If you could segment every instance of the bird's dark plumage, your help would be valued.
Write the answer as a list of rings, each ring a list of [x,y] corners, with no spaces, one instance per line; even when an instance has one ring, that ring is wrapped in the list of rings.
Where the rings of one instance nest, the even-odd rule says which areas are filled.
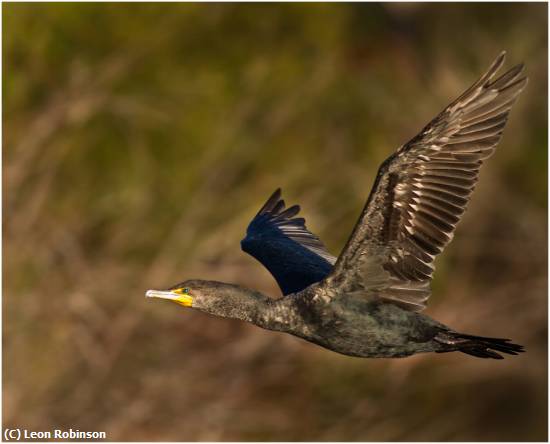
[[[336,258],[329,253],[319,238],[307,230],[304,219],[295,217],[301,209],[297,204],[285,210],[285,204],[281,197],[281,190],[277,189],[260,210],[248,226],[246,236],[241,242],[242,249],[262,263],[269,270],[276,280],[284,295],[298,292],[326,277],[331,270]]]
[[[481,165],[492,154],[500,140],[512,106],[527,82],[522,75],[523,65],[517,65],[498,77],[497,72],[505,62],[503,52],[483,76],[428,124],[417,136],[402,146],[381,165],[366,204],[348,241],[337,260],[328,252],[319,238],[306,229],[304,218],[295,217],[301,209],[296,205],[286,209],[279,189],[270,197],[251,222],[241,243],[242,249],[260,261],[276,279],[285,297],[273,300],[257,292],[234,285],[210,281],[187,281],[166,291],[149,290],[148,296],[165,298],[215,315],[245,320],[264,328],[286,332],[346,355],[365,357],[401,357],[423,352],[445,352],[458,351],[481,358],[502,359],[501,353],[513,355],[523,351],[523,347],[505,339],[481,337],[459,333],[421,313],[431,292],[430,285],[436,257],[450,241],[475,187]]]

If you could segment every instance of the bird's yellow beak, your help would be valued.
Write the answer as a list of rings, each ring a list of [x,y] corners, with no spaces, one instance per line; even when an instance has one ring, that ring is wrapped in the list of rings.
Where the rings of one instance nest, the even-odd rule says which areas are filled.
[[[146,293],[146,297],[166,299],[171,300],[183,306],[187,307],[191,307],[193,299],[191,295],[183,293],[182,289],[176,289],[174,290],[165,291],[155,290],[148,290]]]

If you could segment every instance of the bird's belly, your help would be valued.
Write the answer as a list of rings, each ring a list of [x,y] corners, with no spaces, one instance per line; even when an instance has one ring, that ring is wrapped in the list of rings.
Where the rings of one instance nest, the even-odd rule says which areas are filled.
[[[297,334],[302,338],[328,349],[346,355],[360,357],[403,357],[422,352],[433,351],[433,345],[431,340],[432,334],[419,330],[417,320],[410,315],[416,316],[409,312],[397,311],[392,306],[381,309],[370,307],[364,310],[336,310],[329,314],[323,312],[309,330],[307,335]]]
[[[412,347],[398,335],[391,332],[369,331],[363,331],[343,332],[341,331],[335,335],[328,335],[321,333],[305,339],[316,344],[333,351],[346,355],[360,357],[401,357],[408,356],[417,352],[414,347]]]

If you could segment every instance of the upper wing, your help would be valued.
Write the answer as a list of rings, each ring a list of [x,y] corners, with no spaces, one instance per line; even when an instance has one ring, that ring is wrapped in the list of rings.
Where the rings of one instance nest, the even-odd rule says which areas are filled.
[[[397,302],[411,310],[422,310],[430,294],[430,283],[434,267],[434,259],[452,239],[454,230],[466,207],[477,181],[479,170],[484,160],[492,154],[501,138],[511,107],[526,84],[528,79],[520,76],[524,65],[517,65],[496,79],[492,79],[504,62],[504,51],[481,78],[425,127],[420,134],[401,147],[381,165],[372,191],[356,226],[326,283],[349,292],[360,291]]]
[[[319,238],[307,230],[304,219],[295,217],[300,210],[299,206],[295,205],[285,210],[285,204],[281,197],[281,190],[277,189],[260,210],[248,226],[246,236],[241,242],[242,250],[253,256],[269,270],[276,280],[284,295],[300,291],[308,286],[325,278],[331,270],[336,258],[329,253]]]

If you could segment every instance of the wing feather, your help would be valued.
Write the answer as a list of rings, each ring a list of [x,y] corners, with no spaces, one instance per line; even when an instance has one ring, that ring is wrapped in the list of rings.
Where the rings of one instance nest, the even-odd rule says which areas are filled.
[[[493,63],[487,72],[457,99],[447,107],[416,136],[385,161],[380,168],[372,191],[356,226],[325,284],[349,292],[360,292],[396,302],[411,310],[422,311],[430,294],[430,283],[434,269],[434,260],[450,241],[476,185],[480,168],[484,160],[491,156],[500,140],[512,106],[528,81],[521,76],[523,65],[515,66],[496,79],[492,80],[504,62],[504,51]]]
[[[313,283],[318,282],[325,278],[331,270],[336,258],[329,253],[320,239],[306,228],[305,219],[300,217],[294,217],[300,212],[300,207],[295,205],[285,209],[285,203],[281,196],[281,190],[277,189],[262,207],[248,226],[246,236],[241,242],[241,248],[259,261],[273,274],[284,295],[300,291]]]

